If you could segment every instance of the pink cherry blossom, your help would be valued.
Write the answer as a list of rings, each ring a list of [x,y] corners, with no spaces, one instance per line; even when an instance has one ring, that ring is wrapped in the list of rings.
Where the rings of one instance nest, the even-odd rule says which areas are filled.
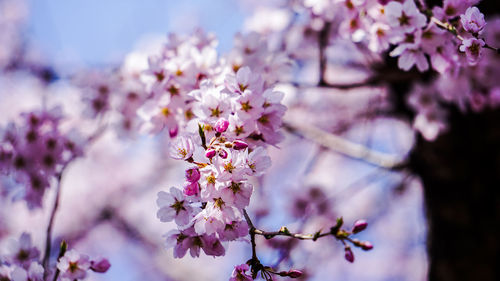
[[[257,176],[259,176],[263,174],[271,165],[271,159],[267,154],[266,150],[262,147],[258,147],[250,153],[249,154],[247,160],[247,164],[250,169],[251,169],[252,173],[252,175]]]
[[[88,256],[79,253],[75,250],[68,250],[64,256],[60,258],[57,267],[61,272],[61,277],[65,280],[76,280],[85,278],[87,274],[87,271],[90,267],[90,261]]]
[[[248,235],[249,227],[248,229],[248,224],[244,221],[234,221],[230,223],[226,223],[225,227],[221,230],[219,230],[218,234],[221,240],[224,241],[232,241],[244,236]]]
[[[9,251],[9,255],[11,258],[12,262],[26,269],[28,269],[32,262],[37,260],[39,258],[40,252],[37,248],[32,245],[31,235],[27,233],[22,233],[19,241],[15,240],[10,244]]]
[[[185,171],[185,176],[187,180],[187,181],[192,182],[197,182],[200,178],[200,172],[198,168],[194,167],[195,168],[190,168]]]
[[[231,279],[230,277],[229,281],[253,281],[254,279],[246,272],[250,270],[250,268],[248,264],[247,264],[236,265],[231,275]]]
[[[169,193],[162,191],[161,190],[158,194],[157,204],[159,208],[157,213],[157,217],[163,222],[168,222],[174,220],[179,225],[187,225],[194,214],[195,210],[186,199],[182,191],[172,186]]]
[[[485,44],[485,42],[481,39],[480,39],[473,38],[463,39],[462,44],[459,48],[461,52],[465,52],[469,65],[476,65],[481,57],[482,51],[482,49]]]
[[[425,26],[426,22],[426,17],[421,13],[419,11],[413,0],[405,0],[402,4],[398,2],[394,1],[391,2],[386,5],[386,13],[389,24],[394,27],[401,28],[405,31],[409,31],[421,28]]]
[[[199,193],[200,187],[198,182],[196,181],[192,182],[186,182],[184,185],[184,194],[187,196],[197,196]]]
[[[475,34],[480,34],[483,30],[483,29],[486,24],[484,17],[484,16],[479,10],[477,7],[470,7],[466,10],[465,14],[460,16],[460,21],[465,31]]]
[[[252,185],[247,183],[241,182],[230,182],[229,186],[222,189],[221,194],[221,198],[226,202],[238,208],[242,209],[248,206],[250,201],[250,197],[252,193],[253,189]]]
[[[193,155],[195,147],[192,138],[189,136],[180,136],[175,139],[172,142],[169,147],[169,153],[171,158],[179,160],[185,160],[189,159]]]

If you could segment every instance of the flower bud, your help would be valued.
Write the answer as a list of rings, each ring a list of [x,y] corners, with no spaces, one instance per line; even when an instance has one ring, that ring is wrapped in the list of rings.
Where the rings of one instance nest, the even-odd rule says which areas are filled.
[[[352,231],[354,233],[358,233],[364,230],[367,226],[367,222],[364,220],[359,220],[355,222]]]
[[[170,129],[169,132],[170,139],[171,138],[173,138],[177,136],[178,132],[178,128],[176,125],[175,127]]]
[[[192,183],[193,182],[197,182],[200,178],[200,173],[198,169],[199,168],[190,168],[185,171],[185,175],[187,180],[188,181]]]
[[[233,148],[236,150],[240,150],[244,149],[248,147],[248,144],[240,140],[236,140],[234,141],[233,142]]]
[[[226,159],[228,155],[227,151],[226,151],[223,149],[222,148],[219,152],[219,156],[224,159]]]
[[[222,118],[216,122],[215,127],[216,132],[221,133],[225,132],[227,129],[229,125],[229,123],[226,119]]]
[[[350,262],[353,263],[354,261],[354,255],[350,247],[346,246],[348,247],[345,247],[345,259]]]
[[[293,278],[297,278],[301,277],[303,273],[301,271],[292,269],[293,270],[288,271],[287,275],[289,276],[287,277]]]
[[[106,258],[99,258],[95,260],[90,261],[92,262],[91,263],[90,269],[94,271],[95,272],[101,273],[105,273],[110,267],[111,266],[109,262]]]
[[[199,191],[199,183],[195,181],[196,182],[187,182],[184,186],[184,194],[187,196],[193,196],[198,195]]]
[[[211,159],[212,158],[216,155],[216,151],[213,149],[208,149],[205,154],[206,157]]]
[[[373,245],[368,241],[365,241],[360,244],[362,249],[366,251],[373,249]]]

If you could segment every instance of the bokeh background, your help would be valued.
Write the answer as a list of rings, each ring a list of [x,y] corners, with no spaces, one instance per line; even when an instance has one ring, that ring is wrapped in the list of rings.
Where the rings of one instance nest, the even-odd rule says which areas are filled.
[[[309,232],[328,227],[340,215],[348,225],[362,217],[369,222],[368,230],[359,235],[360,239],[369,240],[375,245],[371,252],[355,251],[356,261],[352,264],[344,261],[343,245],[329,238],[314,242],[306,241],[290,246],[290,259],[283,259],[284,252],[273,249],[280,241],[274,243],[258,238],[262,262],[305,270],[315,280],[425,280],[427,272],[425,245],[426,232],[421,185],[418,179],[405,173],[389,171],[329,150],[289,132],[279,148],[270,148],[273,166],[263,178],[255,179],[256,191],[248,211],[261,229],[276,230],[285,225],[291,230]],[[106,274],[89,276],[87,280],[228,280],[234,265],[243,263],[251,257],[250,245],[244,241],[230,244],[225,257],[209,257],[173,259],[172,249],[165,249],[163,234],[176,226],[160,222],[156,217],[157,207],[155,203],[157,192],[182,183],[184,167],[177,162],[168,160],[161,137],[141,136],[125,142],[110,130],[92,146],[85,157],[72,163],[64,177],[61,206],[56,219],[54,236],[59,240],[64,239],[80,252],[108,257],[112,266]],[[258,8],[251,1],[217,0],[191,0],[181,1],[159,0],[138,1],[130,0],[90,0],[50,1],[29,0],[25,3],[24,36],[34,48],[33,55],[36,59],[52,65],[59,78],[49,89],[55,95],[54,102],[79,92],[64,80],[83,68],[117,68],[134,50],[153,50],[166,40],[167,32],[188,33],[199,27],[216,34],[219,42],[218,51],[224,53],[230,51],[235,32],[245,32],[252,27],[251,15]],[[337,130],[346,140],[364,145],[376,151],[403,157],[412,148],[415,136],[408,124],[392,119],[367,117]],[[384,94],[382,89],[353,90],[347,99],[343,93],[328,89],[327,99],[321,90],[310,90],[298,104],[295,92],[285,87],[285,102],[289,108],[287,118],[302,122],[311,118],[310,108],[315,108],[314,120],[328,127],[332,103],[345,116],[354,116],[361,103]],[[0,77],[0,108],[2,125],[22,111],[40,105],[39,92],[49,90],[20,74],[13,77]],[[6,198],[1,202],[0,217],[6,231],[2,236],[15,238],[28,229],[32,234],[36,244],[43,248],[49,209],[29,211],[22,201],[12,202]],[[52,203],[54,195],[51,189],[45,197],[44,206]],[[80,111],[75,100],[65,101],[76,112]]]

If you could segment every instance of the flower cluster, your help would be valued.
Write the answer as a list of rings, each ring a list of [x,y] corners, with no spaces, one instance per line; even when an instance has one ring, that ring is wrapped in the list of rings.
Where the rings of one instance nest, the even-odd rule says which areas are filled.
[[[47,275],[52,272],[44,268],[40,261],[40,251],[32,243],[31,235],[27,233],[23,233],[18,240],[14,240],[10,241],[7,254],[4,256],[0,256],[0,280],[11,281],[43,281]],[[104,273],[109,269],[110,265],[109,261],[103,258],[99,258],[91,261],[88,256],[79,254],[74,250],[66,251],[67,244],[63,243],[64,247],[61,248],[60,258],[57,265],[57,271],[51,273],[56,274],[53,280],[80,280],[86,277],[87,271],[91,270],[95,272]]]
[[[0,280],[19,281],[25,281],[29,280],[36,281],[44,281],[44,274],[45,270],[39,262],[40,252],[37,248],[32,245],[31,237],[28,233],[23,233],[19,240],[10,241],[7,254],[0,258]]]
[[[147,118],[144,124],[151,133],[167,128],[172,139],[169,151],[171,158],[185,161],[193,165],[186,170],[186,181],[182,189],[172,187],[168,192],[159,192],[157,203],[159,207],[158,218],[164,222],[175,221],[179,229],[167,233],[167,244],[174,247],[174,257],[183,257],[189,248],[191,256],[199,256],[201,248],[207,255],[218,256],[225,254],[225,249],[220,242],[236,240],[248,234],[248,226],[243,217],[243,209],[249,205],[253,187],[248,181],[248,177],[261,175],[271,164],[264,146],[278,144],[282,138],[280,131],[281,119],[286,109],[280,102],[284,94],[273,90],[271,78],[263,79],[262,68],[252,71],[250,67],[239,64],[235,68],[236,53],[232,55],[233,59],[230,65],[217,61],[212,37],[201,37],[197,36],[180,42],[172,35],[160,58],[150,58],[150,67],[147,74],[154,78],[148,86],[153,96],[139,110],[139,114]],[[257,46],[249,45],[246,54],[247,59],[252,53],[256,59],[259,52]]]
[[[442,6],[426,7],[423,1],[406,0],[402,1],[358,0],[312,1],[304,0],[303,5],[311,14],[311,25],[317,25],[314,21],[318,18],[326,22],[340,21],[339,34],[356,42],[365,43],[370,50],[376,53],[381,53],[395,46],[389,54],[394,57],[398,57],[398,65],[400,69],[409,70],[414,66],[421,72],[426,71],[431,67],[438,72],[444,73],[464,64],[475,65],[480,58],[485,42],[480,36],[486,23],[483,15],[477,7],[471,7],[479,2],[479,0],[444,0]],[[460,15],[460,21],[454,20]],[[462,58],[465,52],[466,61]]]
[[[176,136],[180,127],[184,127],[188,121],[193,120],[192,98],[187,94],[195,89],[199,88],[201,82],[206,79],[217,79],[222,70],[217,58],[215,47],[217,43],[213,35],[204,33],[199,29],[192,37],[182,38],[174,34],[170,34],[168,43],[164,45],[160,55],[148,57],[149,67],[142,75],[142,80],[145,85],[145,92],[150,93],[145,102],[138,110],[138,115],[143,121],[141,131],[155,134],[166,128],[172,137]]]
[[[256,34],[251,34],[246,37],[238,35],[236,39],[236,48],[224,59],[218,59],[215,48],[217,43],[213,35],[197,30],[192,36],[184,38],[171,34],[160,55],[149,57],[149,68],[141,75],[141,80],[145,85],[145,92],[150,93],[137,112],[142,120],[141,131],[155,134],[166,128],[172,138],[185,131],[185,127],[195,127],[200,122],[207,125],[205,129],[208,134],[219,118],[226,118],[231,124],[230,130],[240,138],[254,134],[255,138],[265,137],[267,143],[276,144],[279,140],[279,136],[269,130],[276,131],[276,121],[268,119],[283,114],[284,108],[277,105],[282,96],[270,89],[279,73],[284,73],[289,65],[288,61],[276,52],[271,52],[263,40]],[[253,72],[248,68],[242,66],[250,66]]]
[[[159,208],[158,217],[165,222],[174,220],[180,229],[169,234],[167,240],[175,242],[174,257],[182,257],[189,247],[191,255],[198,256],[200,247],[209,255],[222,255],[225,251],[219,241],[233,241],[248,234],[248,226],[244,219],[242,211],[249,203],[253,188],[247,177],[261,175],[271,164],[263,144],[277,144],[282,136],[277,132],[285,107],[278,103],[282,95],[269,89],[264,89],[259,77],[251,73],[249,68],[244,67],[237,71],[236,76],[228,75],[224,86],[217,87],[208,81],[203,82],[200,89],[193,91],[189,94],[195,98],[193,109],[200,136],[186,135],[179,136],[171,143],[170,154],[172,158],[186,161],[195,165],[186,171],[186,181],[183,190],[172,187],[169,193],[159,192],[157,201]]]
[[[443,74],[425,84],[415,84],[410,92],[407,100],[410,107],[415,111],[416,115],[413,125],[416,130],[420,132],[425,139],[430,140],[434,140],[440,133],[446,129],[446,120],[448,112],[443,105],[448,104],[454,104],[462,112],[472,111],[473,112],[480,112],[486,109],[496,109],[500,104],[500,81],[498,81],[496,74],[499,70],[500,57],[493,52],[485,52],[484,57],[473,67],[462,67],[454,69],[454,71]],[[491,38],[491,42],[496,45],[500,44],[500,19],[490,20],[490,23],[481,31],[487,38]]]
[[[89,270],[99,273],[105,273],[111,266],[108,260],[104,258],[99,258],[92,260],[86,255],[78,253],[76,250],[72,250],[65,252],[63,256],[59,258],[57,265],[57,269],[59,272],[62,281],[78,280],[82,280],[86,277]]]
[[[23,197],[30,208],[34,208],[41,207],[42,198],[46,189],[50,187],[52,180],[58,177],[61,172],[63,167],[73,158],[82,154],[82,145],[83,143],[76,132],[64,133],[60,131],[59,126],[60,122],[63,118],[61,108],[57,107],[50,110],[38,110],[27,113],[21,115],[23,121],[19,124],[11,122],[6,128],[1,130],[0,155],[0,173],[13,175],[13,178],[24,186]]]

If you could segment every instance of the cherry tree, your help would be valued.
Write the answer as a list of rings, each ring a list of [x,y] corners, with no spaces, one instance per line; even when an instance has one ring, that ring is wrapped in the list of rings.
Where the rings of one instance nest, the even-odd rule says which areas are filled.
[[[146,253],[167,254],[189,265],[204,256],[215,257],[207,263],[230,262],[226,280],[279,280],[283,278],[324,281],[329,272],[321,267],[328,260],[349,265],[376,252],[378,241],[390,245],[402,237],[395,229],[387,230],[390,214],[377,221],[377,217],[392,211],[388,196],[378,204],[348,199],[357,196],[374,199],[377,195],[366,195],[362,189],[381,176],[392,191],[414,199],[423,194],[428,225],[428,280],[495,280],[498,190],[498,134],[495,128],[500,102],[500,50],[500,21],[494,1],[464,0],[425,1],[411,0],[302,0],[240,1],[249,13],[244,30],[235,35],[233,47],[228,53],[218,53],[216,36],[199,28],[188,34],[170,33],[160,47],[130,52],[119,66],[83,69],[71,74],[58,73],[22,35],[28,7],[21,1],[1,0],[0,7],[0,99],[4,118],[0,126],[0,241],[8,250],[0,255],[0,280],[81,280],[113,270],[113,259],[102,257],[95,245],[119,243],[116,233],[139,243],[144,253],[141,279],[191,280],[198,269],[170,273]],[[331,184],[346,178],[358,179],[341,191]],[[421,281],[403,270],[387,278]],[[373,223],[380,227],[381,236],[372,241],[370,229]],[[386,140],[390,134],[392,144],[384,143],[374,130],[382,130]],[[348,174],[363,170],[371,171],[360,178]],[[360,126],[371,127],[368,134]],[[343,260],[333,259],[339,252]],[[290,225],[276,225],[276,220]]]

